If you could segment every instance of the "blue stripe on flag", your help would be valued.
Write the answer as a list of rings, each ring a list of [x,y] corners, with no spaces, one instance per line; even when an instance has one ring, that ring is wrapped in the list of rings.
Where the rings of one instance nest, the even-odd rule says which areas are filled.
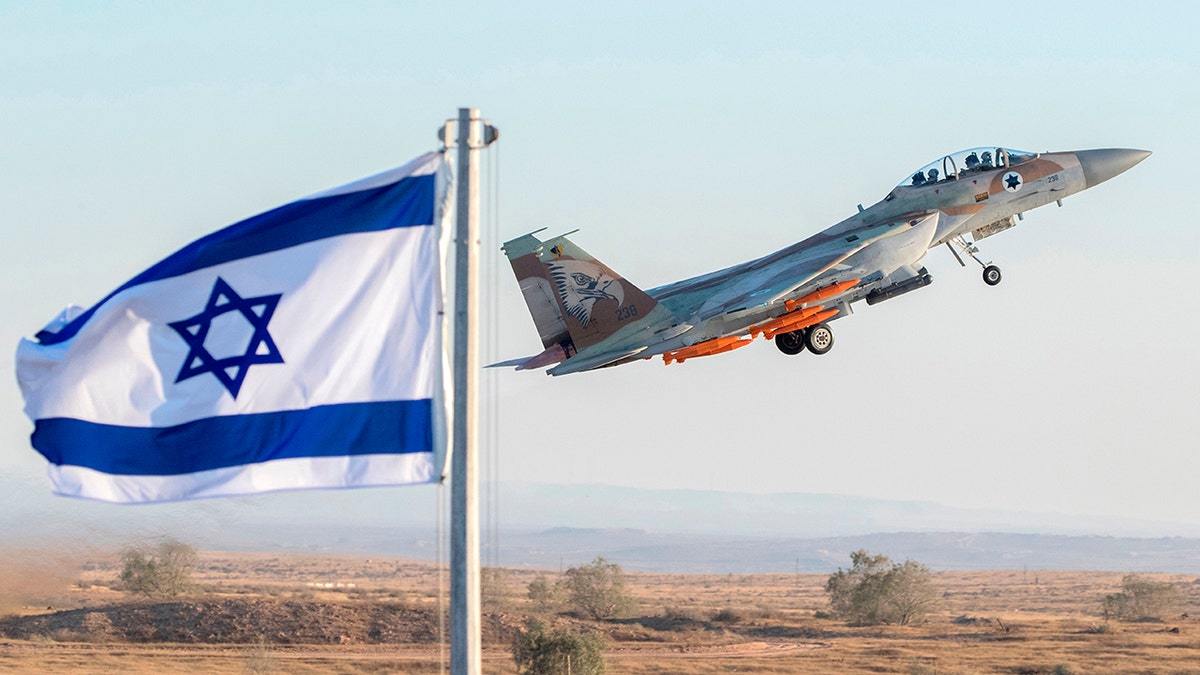
[[[42,345],[52,345],[68,340],[78,332],[100,306],[119,293],[134,286],[185,274],[208,267],[343,234],[386,230],[395,228],[432,225],[435,211],[435,175],[408,176],[384,187],[293,202],[239,222],[191,243],[126,283],[57,332],[41,331],[35,336]]]
[[[37,420],[32,438],[34,447],[53,464],[80,466],[115,475],[175,475],[289,458],[433,452],[432,404],[429,399],[406,401],[391,401],[329,405],[302,410],[212,417],[169,427],[128,427],[94,423],[67,417]]]

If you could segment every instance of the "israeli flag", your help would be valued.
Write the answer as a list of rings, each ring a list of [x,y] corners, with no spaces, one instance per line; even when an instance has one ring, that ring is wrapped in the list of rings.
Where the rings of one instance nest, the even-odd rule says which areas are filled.
[[[32,340],[22,339],[17,351],[17,375],[34,428],[32,444],[47,460],[55,493],[127,504],[246,494],[278,490],[422,483],[440,480],[445,462],[446,401],[443,395],[441,201],[446,181],[441,154],[431,152],[398,169],[276,208],[200,239],[148,269],[87,310],[70,307]]]

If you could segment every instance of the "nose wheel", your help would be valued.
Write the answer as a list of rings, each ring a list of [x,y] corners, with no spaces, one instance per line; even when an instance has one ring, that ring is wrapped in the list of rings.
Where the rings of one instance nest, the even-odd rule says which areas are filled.
[[[985,283],[990,286],[995,286],[1001,282],[1002,275],[999,267],[990,262],[984,262],[977,255],[980,249],[973,243],[969,242],[961,235],[945,242],[947,246],[961,266],[965,266],[965,263],[960,255],[959,251],[968,255],[983,267],[982,277]]]

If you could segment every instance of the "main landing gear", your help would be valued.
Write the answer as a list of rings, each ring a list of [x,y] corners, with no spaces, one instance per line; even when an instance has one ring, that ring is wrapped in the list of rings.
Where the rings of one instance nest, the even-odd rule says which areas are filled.
[[[834,345],[834,335],[828,324],[820,323],[809,328],[777,334],[773,339],[776,346],[782,353],[789,355],[797,355],[806,349],[816,355],[822,355],[828,353]]]
[[[1001,269],[990,261],[985,263],[976,254],[980,251],[974,243],[968,243],[964,237],[961,235],[945,242],[947,246],[961,266],[966,265],[959,253],[961,251],[969,256],[983,267],[982,277],[984,282],[990,286],[996,286],[1002,281]]]

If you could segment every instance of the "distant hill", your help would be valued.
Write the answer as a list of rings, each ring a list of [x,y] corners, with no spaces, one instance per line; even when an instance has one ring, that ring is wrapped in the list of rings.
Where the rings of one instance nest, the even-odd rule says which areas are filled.
[[[594,485],[550,485],[508,482],[483,488],[484,563],[556,569],[605,555],[632,570],[727,573],[831,571],[848,564],[849,552],[863,547],[899,559],[910,557],[938,569],[1063,569],[1200,573],[1200,527],[1099,516],[1069,516],[988,509],[962,509],[932,503],[817,494],[757,494],[686,490],[656,490]],[[137,537],[170,534],[206,549],[252,551],[284,550],[389,555],[435,560],[438,555],[436,487],[300,492],[150,506],[118,506],[53,497],[37,482],[0,478],[0,539],[16,545],[63,542],[82,548],[113,548]],[[499,532],[493,536],[488,526],[499,521]]]
[[[829,537],[900,531],[917,532],[944,531],[1127,536],[1200,536],[1200,526],[1154,522],[1108,515],[1072,516],[990,508],[957,508],[931,502],[892,500],[829,494],[783,493],[759,494],[696,490],[631,488],[591,484],[561,485],[508,482],[499,484],[499,511],[506,526],[547,528],[561,526],[592,528],[630,528],[681,533],[803,537]]]
[[[501,561],[505,564],[555,568],[553,556],[556,550],[569,564],[590,559],[589,553],[601,554],[637,570],[717,573],[830,572],[849,565],[849,552],[862,548],[886,554],[897,560],[912,558],[938,570],[1038,569],[1200,573],[1200,539],[1164,538],[1160,539],[994,533],[898,533],[819,538],[749,538],[681,536],[601,530],[549,531],[519,535],[501,535]]]
[[[996,533],[893,533],[817,538],[750,537],[664,533],[627,529],[554,528],[540,531],[499,531],[497,555],[486,544],[492,537],[485,536],[483,564],[556,570],[586,562],[602,555],[634,571],[693,573],[763,573],[830,572],[849,565],[849,552],[862,548],[883,553],[899,561],[909,557],[938,570],[1079,570],[1200,574],[1200,538],[1142,538]],[[312,528],[249,526],[240,529],[237,537],[207,544],[207,548],[250,551],[293,551],[392,556],[435,561],[438,554],[436,531],[424,529],[395,529],[360,526]]]

